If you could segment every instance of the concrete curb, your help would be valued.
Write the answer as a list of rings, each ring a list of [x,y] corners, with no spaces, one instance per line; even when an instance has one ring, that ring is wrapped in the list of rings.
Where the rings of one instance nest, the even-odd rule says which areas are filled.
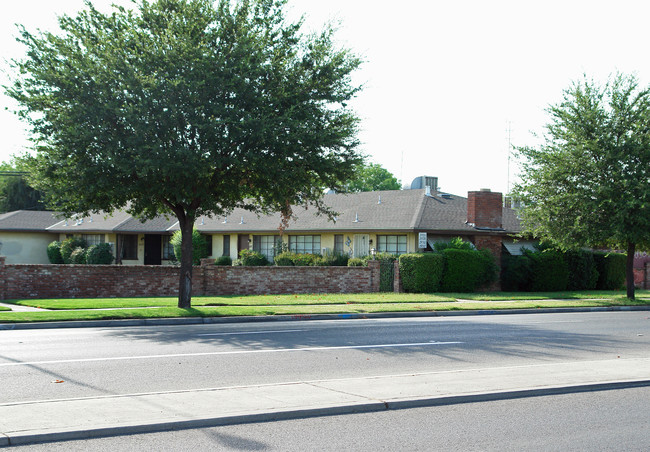
[[[0,446],[24,445],[37,443],[97,438],[133,434],[141,434],[175,430],[215,427],[228,425],[298,419],[326,416],[353,414],[449,405],[545,396],[644,387],[650,386],[650,380],[636,380],[630,381],[584,384],[495,392],[489,392],[466,395],[418,398],[365,403],[345,404],[323,408],[303,409],[293,409],[271,412],[219,417],[210,417],[199,419],[171,421],[154,423],[144,423],[136,425],[106,427],[93,429],[21,434],[0,434]]]
[[[408,312],[340,314],[305,314],[266,316],[199,317],[162,318],[142,319],[108,320],[74,321],[16,323],[0,323],[0,330],[44,329],[55,328],[123,327],[140,326],[213,324],[228,323],[274,322],[283,321],[332,320],[369,319],[423,317],[469,316],[484,315],[536,314],[584,312],[650,311],[650,306],[613,306],[609,307],[553,308],[519,309],[504,309],[482,310]]]

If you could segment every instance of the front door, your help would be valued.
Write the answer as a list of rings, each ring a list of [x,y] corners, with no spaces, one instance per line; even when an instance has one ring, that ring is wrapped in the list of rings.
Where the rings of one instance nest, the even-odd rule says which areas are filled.
[[[161,265],[162,249],[162,235],[145,234],[144,265]]]
[[[249,248],[249,235],[247,234],[239,234],[238,237],[238,242],[237,257],[239,257],[240,252],[245,249],[248,250]]]
[[[353,251],[354,257],[363,257],[369,255],[369,235],[365,234],[354,234],[354,246]]]

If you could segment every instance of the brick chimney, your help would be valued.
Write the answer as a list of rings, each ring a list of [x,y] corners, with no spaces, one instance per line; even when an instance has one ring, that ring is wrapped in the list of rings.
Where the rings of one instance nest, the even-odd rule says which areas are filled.
[[[467,218],[467,222],[479,228],[502,228],[502,194],[498,192],[491,192],[490,189],[482,189],[479,191],[472,191],[468,192]]]

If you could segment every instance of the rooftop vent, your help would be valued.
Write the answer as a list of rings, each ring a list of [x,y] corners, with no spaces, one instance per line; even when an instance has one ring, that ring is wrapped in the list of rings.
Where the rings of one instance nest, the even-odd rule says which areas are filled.
[[[432,192],[438,191],[438,178],[430,176],[420,176],[415,178],[411,184],[410,189],[422,189],[429,186]]]

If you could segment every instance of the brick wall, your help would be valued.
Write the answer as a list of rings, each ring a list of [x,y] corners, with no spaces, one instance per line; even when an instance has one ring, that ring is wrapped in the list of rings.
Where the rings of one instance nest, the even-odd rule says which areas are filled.
[[[179,268],[170,266],[36,265],[4,265],[4,259],[0,256],[0,299],[35,298],[83,298],[106,297],[172,296],[178,295]],[[193,268],[193,295],[229,295],[303,293],[354,293],[379,291],[379,263],[370,263],[369,267],[225,267],[206,265]]]

